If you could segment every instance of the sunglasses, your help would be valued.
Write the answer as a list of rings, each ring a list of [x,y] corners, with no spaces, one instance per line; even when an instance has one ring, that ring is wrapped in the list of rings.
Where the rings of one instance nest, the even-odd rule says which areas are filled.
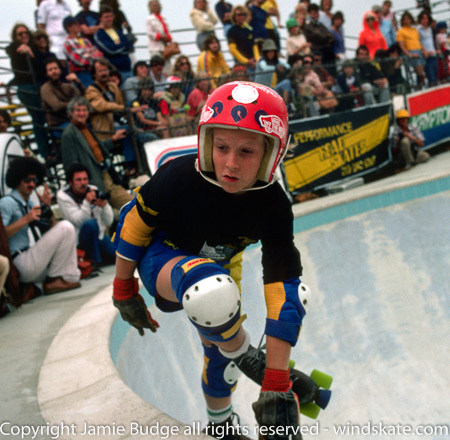
[[[304,66],[305,65],[310,64],[312,64],[312,61],[305,61],[307,60],[303,61]]]
[[[37,178],[26,177],[24,178],[23,179],[24,183],[28,183],[27,184],[32,182],[37,184],[38,180]]]
[[[237,13],[236,16],[241,16],[239,17],[246,16],[248,15],[245,13]]]
[[[18,36],[29,35],[29,32],[27,31],[21,31],[23,32],[18,32],[16,35]]]
[[[46,39],[46,36],[44,35],[39,35],[41,36],[37,36],[33,39],[37,40]]]
[[[182,62],[181,63],[180,61],[179,66],[188,65],[190,64],[186,61]]]

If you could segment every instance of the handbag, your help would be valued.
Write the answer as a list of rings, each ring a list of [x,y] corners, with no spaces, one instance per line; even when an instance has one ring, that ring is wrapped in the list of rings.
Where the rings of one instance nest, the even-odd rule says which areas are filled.
[[[179,49],[178,43],[174,42],[172,42],[167,44],[166,44],[162,53],[162,57],[165,59],[168,59],[177,54],[180,54],[181,52],[180,47]]]

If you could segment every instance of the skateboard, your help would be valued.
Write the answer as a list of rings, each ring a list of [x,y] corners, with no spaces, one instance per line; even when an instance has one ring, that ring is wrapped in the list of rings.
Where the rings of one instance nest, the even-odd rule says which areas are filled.
[[[292,382],[292,389],[298,397],[300,406],[300,413],[308,417],[316,419],[321,409],[325,409],[330,401],[332,393],[330,389],[333,379],[331,376],[318,370],[314,370],[308,375],[294,368],[295,363],[291,360],[290,365],[291,369],[290,378]],[[261,386],[264,376],[265,362],[265,353],[260,349],[250,347],[245,356],[240,359],[235,360],[237,366],[245,375]]]

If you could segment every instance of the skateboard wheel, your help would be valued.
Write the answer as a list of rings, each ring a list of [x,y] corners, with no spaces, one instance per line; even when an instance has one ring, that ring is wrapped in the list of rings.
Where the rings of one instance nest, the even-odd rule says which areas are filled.
[[[332,384],[333,380],[332,376],[315,369],[316,370],[313,370],[310,376],[316,383],[319,387],[324,388],[327,390],[329,390]]]
[[[319,406],[313,403],[307,403],[300,406],[300,413],[310,418],[315,419],[317,418],[319,413],[321,409]]]
[[[327,406],[330,400],[332,395],[332,391],[324,389],[320,389],[318,395],[319,396],[315,399],[315,403],[322,409],[325,409]]]
[[[295,362],[294,360],[290,359],[289,362],[289,368],[292,369],[294,368],[296,363]]]

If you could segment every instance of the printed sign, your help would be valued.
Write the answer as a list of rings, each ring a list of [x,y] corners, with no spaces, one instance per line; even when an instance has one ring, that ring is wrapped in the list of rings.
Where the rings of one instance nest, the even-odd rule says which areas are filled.
[[[288,191],[294,194],[318,189],[347,178],[354,177],[369,173],[389,163],[391,159],[388,144],[389,120],[389,112],[390,104],[382,104],[335,114],[317,118],[305,119],[291,122],[289,127],[292,138],[291,142],[295,142],[294,156],[284,160],[285,175]]]

